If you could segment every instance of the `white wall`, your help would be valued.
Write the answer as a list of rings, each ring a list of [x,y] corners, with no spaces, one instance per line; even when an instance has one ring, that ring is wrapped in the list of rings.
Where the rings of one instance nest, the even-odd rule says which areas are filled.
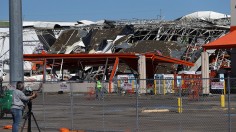
[[[44,83],[43,86],[43,92],[56,92],[61,91],[66,92],[70,92],[71,89],[73,91],[71,92],[85,93],[90,92],[88,91],[92,88],[95,88],[95,83],[77,83],[73,82],[69,83],[61,82],[59,83]],[[106,90],[108,90],[108,83],[104,83],[103,85]],[[63,83],[67,86],[65,87],[63,87],[62,84]],[[114,91],[113,84],[112,86],[112,92]]]

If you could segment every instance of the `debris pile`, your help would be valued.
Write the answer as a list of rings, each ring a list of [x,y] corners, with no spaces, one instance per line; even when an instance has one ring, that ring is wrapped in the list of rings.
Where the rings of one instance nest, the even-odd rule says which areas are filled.
[[[159,19],[151,20],[120,20],[116,21],[104,20],[96,22],[88,21],[84,20],[70,25],[63,23],[57,23],[53,26],[43,28],[43,26],[36,26],[30,25],[24,27],[24,32],[29,31],[35,31],[38,39],[34,39],[34,43],[36,42],[39,44],[43,45],[43,49],[42,46],[34,45],[34,51],[38,50],[44,50],[49,53],[58,54],[90,53],[109,53],[126,52],[145,53],[150,52],[180,59],[192,62],[197,63],[204,44],[208,43],[224,35],[229,32],[230,23],[230,19],[227,15],[206,11],[204,12],[196,12],[171,21],[157,20]],[[223,50],[214,50],[211,54],[210,60],[219,61],[214,59],[221,58],[220,62],[216,63],[210,62],[210,67],[214,70],[219,70],[222,64],[226,65],[230,64],[229,58],[224,57],[230,55],[229,51]],[[171,73],[186,70],[190,70],[190,67],[186,67],[168,64],[164,64],[159,67],[158,73]],[[6,35],[0,35],[1,40],[5,39]],[[195,67],[194,71],[198,71],[201,67]],[[29,43],[29,40],[24,40],[24,44]],[[6,61],[10,57],[4,57]],[[1,53],[2,56],[5,53]]]

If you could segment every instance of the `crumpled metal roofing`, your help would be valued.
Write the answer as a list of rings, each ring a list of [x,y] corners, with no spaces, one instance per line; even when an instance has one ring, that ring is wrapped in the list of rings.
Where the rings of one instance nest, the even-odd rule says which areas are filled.
[[[144,41],[139,41],[131,46],[130,48],[125,49],[119,52],[132,53],[148,53],[148,52],[152,53],[161,54],[165,56],[169,56],[171,57],[180,59],[182,55],[186,49],[186,46],[184,45],[180,45],[174,42],[154,41],[156,40],[142,40]],[[157,73],[170,73],[174,71],[175,70],[173,64],[160,64],[158,68]]]
[[[133,30],[128,28],[127,27],[126,25],[125,27],[121,27],[113,28],[98,30],[99,29],[92,30],[91,40],[88,44],[89,46],[87,50],[89,51],[92,50],[96,50],[98,49],[98,45],[99,45],[105,40],[115,40],[118,35],[127,35],[133,33]]]
[[[64,53],[66,50],[67,46],[71,46],[75,43],[79,41],[88,34],[88,32],[84,30],[70,29],[68,30],[63,31],[61,35],[58,38],[55,43],[51,46],[50,51],[52,53]]]
[[[86,47],[86,52],[88,53],[92,50],[98,50],[101,44],[102,45],[105,41],[110,40],[115,40],[118,35],[127,35],[133,33],[133,32],[132,28],[126,28],[129,26],[125,26],[123,27],[112,28],[104,29],[92,29],[88,31],[79,29],[71,29],[63,31],[63,32],[52,46],[51,45],[50,52],[53,53],[64,53],[66,49],[67,46],[71,46],[75,43],[81,40],[82,40]]]
[[[172,42],[159,41],[153,40],[141,40],[143,41],[139,41],[133,44],[131,47],[124,50],[122,51],[125,52],[133,52],[140,53],[153,52],[157,53],[159,52],[164,55],[167,56],[178,58],[180,58],[180,55],[182,55],[184,50],[185,48],[186,50],[186,46],[182,46],[177,44],[178,43]],[[180,52],[180,54],[179,54],[175,52]]]

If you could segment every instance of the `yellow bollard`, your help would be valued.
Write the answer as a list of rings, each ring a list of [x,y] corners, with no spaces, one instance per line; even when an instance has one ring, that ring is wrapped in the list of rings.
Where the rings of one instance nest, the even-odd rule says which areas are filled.
[[[119,79],[118,81],[118,86],[119,88],[121,83]]]
[[[174,82],[174,80],[172,80],[172,93],[175,93]]]
[[[117,82],[118,93],[119,92],[121,92],[121,83],[119,79]]]
[[[178,113],[182,113],[182,98],[179,97],[177,100],[178,100]]]
[[[166,84],[165,85],[166,81],[164,79],[163,81],[163,93],[165,96],[166,92],[166,88],[165,90]]]
[[[221,107],[224,108],[225,106],[225,95],[221,95]]]
[[[157,82],[156,81],[158,80],[154,80],[154,93],[156,96],[157,92]]]
[[[134,83],[135,83],[133,79],[132,81],[132,93],[134,93],[134,87],[135,87]]]

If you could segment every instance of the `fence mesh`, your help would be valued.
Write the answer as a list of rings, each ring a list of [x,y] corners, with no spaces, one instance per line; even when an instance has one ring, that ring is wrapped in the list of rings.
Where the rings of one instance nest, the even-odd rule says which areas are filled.
[[[210,85],[208,94],[203,93],[202,79],[198,78],[188,78],[176,80],[171,78],[165,79],[145,80],[147,84],[146,92],[142,93],[138,84],[141,80],[114,80],[111,87],[109,86],[109,82],[103,82],[103,96],[97,99],[96,94],[95,83],[93,82],[38,82],[25,82],[27,86],[31,87],[35,90],[39,90],[37,98],[33,100],[32,110],[33,114],[31,118],[31,126],[33,131],[37,131],[36,121],[41,131],[50,132],[59,131],[60,128],[68,128],[72,130],[90,131],[119,132],[141,132],[174,131],[178,132],[187,131],[217,131],[222,132],[233,131],[236,127],[234,124],[236,123],[236,101],[235,103],[236,96],[234,93],[234,86],[232,82],[236,81],[236,79],[230,78],[226,78],[222,83],[218,83],[220,78],[212,79],[208,79]],[[9,115],[1,118],[0,126],[3,126],[11,122],[11,119]],[[2,86],[6,86],[10,89],[6,81]],[[23,118],[22,123],[25,122]]]

